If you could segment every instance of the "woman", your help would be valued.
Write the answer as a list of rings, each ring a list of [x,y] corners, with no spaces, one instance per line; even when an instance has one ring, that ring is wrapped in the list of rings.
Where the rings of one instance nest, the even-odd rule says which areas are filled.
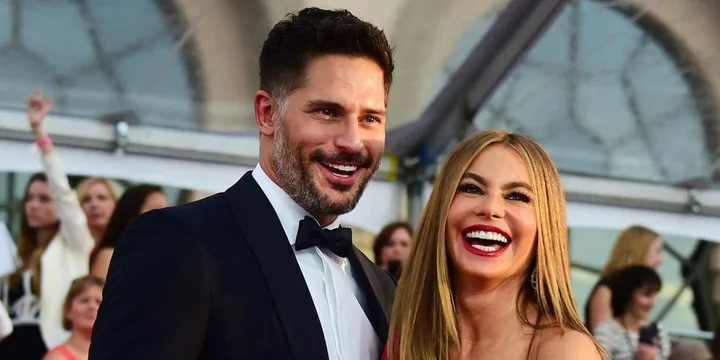
[[[653,269],[642,265],[634,265],[618,271],[610,279],[608,283],[613,294],[611,304],[613,318],[600,323],[593,331],[595,338],[602,345],[613,360],[664,360],[669,357],[671,348],[669,335],[659,326],[659,336],[653,340],[653,345],[639,342],[641,329],[646,326],[650,325],[650,314],[655,305],[656,297],[662,286],[660,278]]]
[[[109,224],[109,221],[116,207],[116,203],[123,192],[121,187],[114,181],[104,178],[91,177],[83,180],[79,183],[76,190],[80,201],[81,206],[86,217],[88,226],[95,243],[99,242],[104,235]]]
[[[2,300],[6,307],[14,327],[13,332],[0,343],[0,359],[39,360],[47,349],[42,337],[40,325],[41,319],[40,284],[46,267],[41,265],[41,257],[49,243],[53,241],[64,241],[64,236],[74,233],[72,227],[64,226],[61,231],[54,201],[45,174],[37,173],[32,176],[27,184],[23,201],[23,210],[20,217],[20,234],[17,250],[21,265],[15,272],[6,278],[2,285]],[[54,300],[60,303],[62,298]],[[64,269],[58,269],[61,273]]]
[[[373,248],[375,263],[398,278],[400,274],[400,264],[404,263],[410,252],[412,241],[412,229],[408,223],[399,221],[388,224],[379,232],[373,244]]]
[[[126,190],[120,199],[110,220],[106,232],[102,239],[97,245],[91,254],[89,263],[91,274],[101,279],[105,280],[113,251],[122,234],[130,223],[140,215],[148,211],[165,207],[167,206],[167,199],[161,187],[153,185],[139,185]]]
[[[588,327],[591,331],[600,323],[612,318],[612,312],[610,303],[612,294],[607,284],[608,279],[613,273],[632,265],[645,265],[656,270],[662,263],[663,241],[655,231],[641,226],[631,226],[620,233],[614,245],[609,258],[602,272],[600,279],[591,292],[585,307],[585,316]]]
[[[44,356],[43,360],[87,360],[91,339],[92,328],[96,319],[99,306],[102,299],[102,289],[104,282],[100,279],[93,276],[84,276],[73,281],[64,302],[63,307],[65,316],[63,320],[63,327],[71,332],[70,338],[62,344],[52,349]]]
[[[388,356],[392,360],[480,359],[489,356],[495,359],[575,359],[593,360],[601,358],[602,350],[582,324],[571,292],[564,197],[557,170],[547,153],[536,143],[524,136],[503,131],[484,131],[467,139],[452,152],[438,177],[416,233],[414,249],[399,285],[392,315]]]
[[[114,181],[102,178],[89,178],[82,181],[77,187],[77,191],[84,217],[85,226],[89,228],[91,235],[95,242],[99,241],[104,233],[116,202],[122,193],[122,188]],[[44,166],[54,197],[70,194],[71,190],[67,179],[67,175],[61,168],[51,139],[45,130],[43,124],[45,118],[55,105],[52,99],[43,100],[41,93],[37,92],[27,100],[28,108],[28,119],[36,144],[40,150]]]

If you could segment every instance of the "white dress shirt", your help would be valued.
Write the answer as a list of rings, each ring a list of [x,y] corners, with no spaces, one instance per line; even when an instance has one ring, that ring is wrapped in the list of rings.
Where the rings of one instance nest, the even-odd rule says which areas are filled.
[[[348,260],[337,256],[328,250],[312,247],[301,251],[295,251],[296,258],[308,287],[320,320],[330,360],[377,360],[382,350],[380,341],[375,332],[373,327],[364,310],[366,298],[355,280]],[[275,211],[291,246],[295,244],[300,219],[311,215],[302,208],[282,189],[269,178],[259,164],[253,171],[252,175],[268,199]],[[325,228],[332,229],[339,227],[339,221],[337,220]]]

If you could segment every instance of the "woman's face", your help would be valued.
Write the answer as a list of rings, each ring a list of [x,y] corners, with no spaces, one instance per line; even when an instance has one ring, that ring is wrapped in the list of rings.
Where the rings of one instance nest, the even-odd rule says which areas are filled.
[[[39,229],[55,225],[58,221],[56,213],[55,206],[50,190],[49,186],[45,181],[37,180],[31,183],[27,192],[24,207],[25,214],[30,228]]]
[[[475,158],[466,171],[457,190],[448,212],[446,232],[446,244],[455,275],[487,280],[502,280],[521,275],[531,260],[536,241],[537,227],[534,196],[528,171],[523,159],[513,150],[502,144],[496,144],[488,147]]]
[[[655,306],[656,302],[657,290],[646,287],[642,288],[637,290],[633,294],[632,299],[629,310],[633,316],[637,319],[644,320],[649,319],[651,312]]]
[[[159,192],[155,192],[147,196],[145,200],[141,209],[140,214],[153,210],[158,209],[164,208],[168,206],[168,202],[166,197],[163,193]]]
[[[72,324],[73,331],[79,330],[82,331],[87,331],[91,330],[96,319],[99,306],[102,300],[102,288],[99,286],[90,286],[83,292],[73,299],[68,310],[66,312],[66,317]]]
[[[87,192],[82,200],[82,207],[88,221],[88,226],[96,228],[102,228],[106,227],[113,212],[115,207],[115,201],[112,196],[111,192],[107,185],[103,182],[96,182],[89,187]]]
[[[658,238],[654,240],[648,250],[647,259],[647,266],[656,269],[662,265],[663,259],[662,255],[663,247],[663,243],[662,239],[658,237]]]
[[[381,257],[381,263],[386,265],[389,261],[396,260],[401,261],[401,262],[406,260],[409,254],[412,238],[409,232],[404,227],[398,227],[391,235],[388,244],[382,248]]]

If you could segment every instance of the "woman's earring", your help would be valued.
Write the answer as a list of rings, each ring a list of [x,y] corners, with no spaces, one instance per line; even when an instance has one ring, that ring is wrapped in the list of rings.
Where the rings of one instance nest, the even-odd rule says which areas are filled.
[[[537,290],[537,271],[535,268],[531,274],[531,278],[530,279],[533,290]]]

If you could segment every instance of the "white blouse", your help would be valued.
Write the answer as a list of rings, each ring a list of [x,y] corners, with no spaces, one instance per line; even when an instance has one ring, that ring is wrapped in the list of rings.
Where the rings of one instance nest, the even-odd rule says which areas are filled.
[[[611,319],[598,324],[594,329],[593,334],[595,338],[606,351],[612,360],[631,360],[635,359],[635,354],[639,341],[639,334],[626,331],[626,330],[618,321]],[[671,352],[671,345],[669,336],[659,324],[659,331],[660,343],[657,349],[656,355],[656,360],[666,360],[669,356]]]

